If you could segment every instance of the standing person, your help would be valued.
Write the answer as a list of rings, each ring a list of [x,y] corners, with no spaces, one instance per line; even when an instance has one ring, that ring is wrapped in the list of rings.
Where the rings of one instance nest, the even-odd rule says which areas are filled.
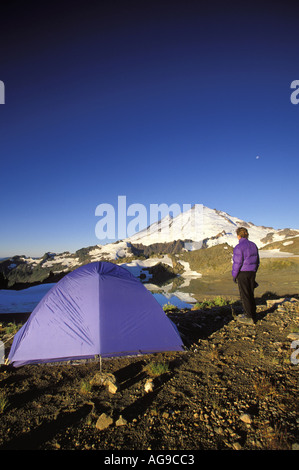
[[[236,232],[239,242],[233,250],[233,261],[232,274],[234,282],[238,282],[240,297],[242,302],[244,313],[242,316],[237,317],[237,320],[249,324],[256,323],[256,305],[254,295],[254,290],[257,285],[255,281],[256,275],[259,265],[259,255],[257,246],[252,242],[247,239],[249,235],[247,229],[243,227],[239,227]]]

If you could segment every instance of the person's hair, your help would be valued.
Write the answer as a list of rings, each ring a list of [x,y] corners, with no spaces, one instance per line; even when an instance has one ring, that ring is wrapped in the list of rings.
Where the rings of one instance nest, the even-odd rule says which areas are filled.
[[[244,227],[239,227],[236,231],[237,235],[241,237],[242,238],[248,238],[249,235],[247,229]]]

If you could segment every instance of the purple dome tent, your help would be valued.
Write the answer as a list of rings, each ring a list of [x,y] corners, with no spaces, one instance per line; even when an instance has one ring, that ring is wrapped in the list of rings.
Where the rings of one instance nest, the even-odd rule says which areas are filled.
[[[166,315],[160,305],[146,287],[125,268],[108,262],[94,262],[78,268],[61,279],[45,296],[35,308],[27,321],[15,336],[8,358],[9,363],[16,367],[27,364],[92,358],[96,356],[104,357],[143,354],[166,351],[183,351],[182,341],[175,326]]]

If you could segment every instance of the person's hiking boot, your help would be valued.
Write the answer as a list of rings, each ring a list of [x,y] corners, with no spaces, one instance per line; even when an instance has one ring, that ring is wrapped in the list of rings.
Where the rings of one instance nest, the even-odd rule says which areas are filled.
[[[240,315],[236,317],[236,320],[241,323],[252,325],[256,324],[255,323],[253,319],[249,317],[244,314],[242,315]]]

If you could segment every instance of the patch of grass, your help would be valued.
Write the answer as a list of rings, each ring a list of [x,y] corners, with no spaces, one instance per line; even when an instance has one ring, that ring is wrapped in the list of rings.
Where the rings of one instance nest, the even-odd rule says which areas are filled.
[[[290,332],[293,333],[299,333],[299,326],[294,326],[290,328]]]
[[[175,305],[168,303],[164,305],[163,308],[164,312],[168,312],[174,310],[178,309],[177,308]]]
[[[257,397],[260,399],[264,399],[269,396],[272,396],[277,395],[277,391],[275,387],[272,383],[270,379],[264,374],[263,373],[253,385],[253,387]]]
[[[201,302],[197,302],[194,306],[194,309],[209,309],[215,307],[220,307],[224,306],[229,305],[233,302],[229,300],[228,300],[221,296],[217,296],[213,299],[209,300],[205,300]]]
[[[155,377],[159,376],[165,373],[169,372],[169,363],[165,362],[155,362],[153,361],[144,366],[144,371],[146,371],[150,376]]]
[[[214,347],[212,347],[210,350],[206,351],[205,356],[206,354],[206,358],[210,360],[212,362],[216,361],[215,362],[220,360],[219,350]],[[211,345],[213,346],[215,345]]]
[[[91,392],[92,386],[89,381],[85,380],[82,380],[80,384],[80,393],[83,395],[87,395]]]
[[[18,325],[14,322],[10,322],[2,329],[4,330],[6,335],[12,335],[16,334],[18,330],[19,330],[22,325],[20,324]]]
[[[265,424],[258,429],[260,436],[261,434],[262,440],[266,443],[265,446],[266,450],[290,450],[290,445],[288,441],[288,434],[285,429],[283,429],[281,425],[275,423],[273,427]]]
[[[0,414],[3,413],[8,406],[9,402],[5,392],[3,389],[1,392],[0,390]]]

